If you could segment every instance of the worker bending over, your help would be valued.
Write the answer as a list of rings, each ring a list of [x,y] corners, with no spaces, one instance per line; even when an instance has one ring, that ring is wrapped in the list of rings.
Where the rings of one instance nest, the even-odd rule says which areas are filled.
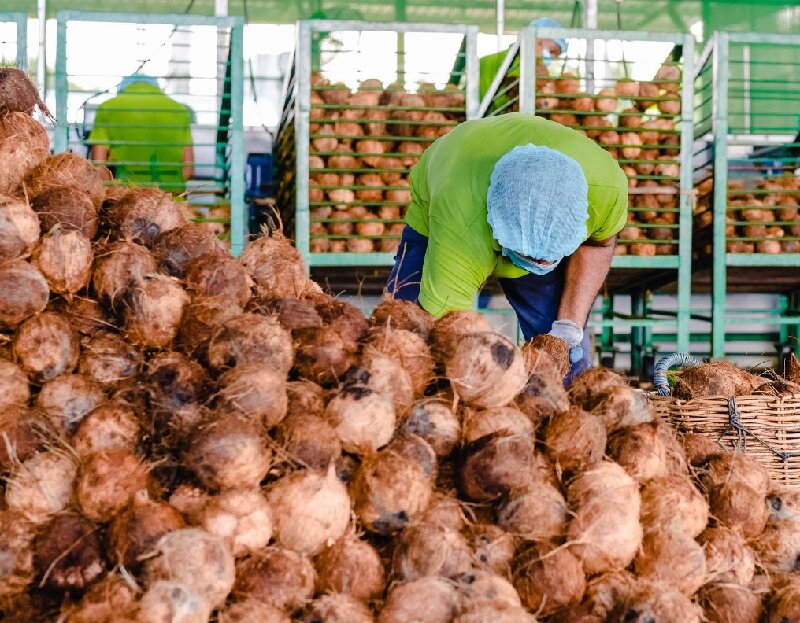
[[[545,332],[563,340],[570,350],[571,377],[590,366],[588,338],[584,330],[589,312],[612,263],[616,236],[627,221],[627,178],[612,157],[594,142],[571,129],[539,117],[513,113],[463,123],[428,147],[410,175],[412,201],[387,289],[399,299],[416,301],[437,318],[449,311],[471,309],[476,294],[490,276],[496,277],[515,312],[526,340]]]

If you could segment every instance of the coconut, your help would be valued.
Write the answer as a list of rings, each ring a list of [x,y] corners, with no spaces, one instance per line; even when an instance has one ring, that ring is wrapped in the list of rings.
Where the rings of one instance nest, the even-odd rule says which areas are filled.
[[[392,564],[393,574],[397,580],[405,582],[428,576],[438,576],[454,579],[469,571],[472,565],[472,552],[465,538],[458,532],[441,525],[429,525],[421,524],[406,528],[397,541],[394,551]]]
[[[703,609],[705,620],[711,623],[760,623],[762,611],[761,597],[748,587],[725,584],[710,584],[702,588],[698,596],[698,600]]]
[[[147,487],[147,471],[136,456],[124,450],[110,450],[96,453],[85,458],[80,467],[76,484],[76,498],[82,512],[88,518],[98,522],[109,521],[130,503],[135,493]]]
[[[560,492],[548,483],[534,481],[519,489],[512,490],[497,510],[497,524],[506,531],[527,540],[538,541],[558,538],[565,533],[567,514],[566,502]]]
[[[434,362],[429,348],[424,339],[410,331],[388,327],[387,328],[374,330],[369,337],[363,351],[365,356],[369,356],[372,352],[377,351],[391,357],[398,362],[409,376],[412,384],[413,390],[416,395],[422,395],[430,383],[434,373]]]
[[[208,345],[208,358],[211,366],[218,369],[249,363],[259,363],[271,367],[277,372],[285,375],[292,366],[293,352],[290,334],[282,328],[276,318],[250,313],[245,313],[226,320],[214,333]]]
[[[417,463],[405,457],[389,448],[366,458],[359,467],[351,490],[355,509],[362,523],[369,531],[381,534],[389,534],[405,527],[427,508],[431,495],[431,480]]]
[[[335,470],[331,464],[325,476],[311,471],[300,471],[284,477],[276,482],[269,491],[268,500],[273,513],[275,540],[277,544],[302,553],[312,555],[317,554],[326,545],[332,544],[344,534],[350,522],[350,500],[345,487],[336,477]]]
[[[571,483],[567,495],[568,505],[573,514],[567,533],[568,540],[577,542],[572,549],[582,561],[586,572],[591,574],[623,569],[632,561],[638,550],[642,537],[642,528],[639,522],[640,504],[638,485],[617,463],[603,461],[579,474]]]
[[[30,392],[28,379],[24,372],[15,363],[0,358],[0,409],[10,405],[24,405],[28,403],[30,396]]]
[[[572,472],[584,469],[600,461],[605,453],[606,439],[605,427],[599,418],[577,407],[572,407],[567,411],[557,414],[550,420],[545,431],[544,442],[550,456],[562,470]]]
[[[385,585],[384,568],[380,557],[375,549],[366,541],[349,532],[333,544],[323,549],[316,560],[318,592],[335,592],[348,594],[359,600],[366,601],[379,597],[383,592]]]
[[[100,578],[107,570],[103,545],[97,528],[90,520],[73,513],[65,513],[59,515],[38,535],[34,544],[34,556],[36,568],[41,580],[41,585],[60,590],[81,590]]]
[[[586,589],[586,582],[580,560],[567,549],[563,548],[551,549],[545,546],[541,547],[531,544],[517,555],[514,562],[514,584],[525,607],[543,616],[553,614],[561,608],[570,608],[579,604]]]
[[[178,342],[182,350],[188,354],[193,354],[204,359],[206,354],[204,348],[216,330],[225,322],[242,313],[242,309],[235,301],[222,296],[205,298],[196,298],[184,308],[184,313],[178,333]]]
[[[462,417],[462,438],[465,443],[470,443],[484,436],[501,432],[508,435],[517,435],[530,438],[534,433],[534,427],[530,419],[518,409],[509,406],[483,410],[465,408]]]
[[[460,484],[462,491],[468,498],[479,501],[489,501],[499,498],[515,488],[526,485],[530,480],[535,451],[533,441],[529,436],[509,435],[502,433],[497,433],[480,438],[465,446],[463,462],[460,469]]]
[[[671,527],[696,537],[704,530],[708,521],[708,503],[691,481],[684,476],[673,475],[654,478],[645,482],[640,492],[641,504],[640,518],[645,531],[660,531],[667,527]]]
[[[105,198],[103,171],[84,158],[70,152],[65,152],[49,156],[27,175],[25,181],[26,190],[29,195],[34,197],[54,187],[69,187],[76,188],[88,194],[95,205],[99,206]]]
[[[734,583],[746,586],[752,582],[755,571],[755,557],[753,552],[739,533],[728,528],[720,526],[706,529],[698,538],[699,543],[704,547],[707,577],[712,581],[722,583]]]
[[[752,458],[742,453],[736,452],[720,452],[710,457],[700,475],[701,483],[709,490],[721,487],[727,484],[744,484],[750,487],[759,494],[766,496],[770,484],[768,472],[763,466]]]
[[[722,396],[727,398],[734,396],[751,394],[755,388],[763,384],[764,380],[746,372],[729,363],[723,362],[714,362],[684,369],[675,382],[672,394],[677,398],[687,400],[695,398],[714,396]]]
[[[2,67],[0,71],[0,116],[17,112],[32,116],[37,106],[44,115],[49,115],[49,111],[39,95],[36,88],[28,76],[21,70],[14,67]]]
[[[24,199],[0,195],[0,261],[12,260],[31,252],[39,238],[40,228],[39,218]]]
[[[486,571],[472,571],[459,578],[459,590],[461,594],[461,613],[480,611],[486,607],[509,608],[522,608],[520,598],[513,585],[503,577]]]
[[[510,572],[515,551],[515,540],[513,536],[507,533],[497,526],[492,524],[474,524],[469,526],[467,533],[468,540],[474,552],[474,558],[476,565],[497,574],[508,576]]]
[[[572,403],[585,409],[591,411],[598,400],[608,392],[623,387],[627,387],[625,380],[618,374],[606,368],[590,368],[577,376],[570,387],[569,398]]]
[[[311,304],[305,301],[288,298],[275,298],[265,299],[257,296],[247,305],[246,310],[268,315],[275,315],[285,330],[293,332],[294,337],[301,335],[304,330],[322,327],[322,321],[319,315]]]
[[[278,424],[286,415],[288,405],[285,376],[264,364],[255,363],[240,365],[228,371],[220,377],[219,407],[260,423],[269,428]]]
[[[91,337],[95,335],[104,328],[111,325],[111,323],[103,307],[99,302],[89,298],[77,297],[72,297],[70,301],[64,299],[58,308],[59,312],[67,318],[71,324],[81,336]]]
[[[118,620],[113,618],[125,612],[129,612],[135,603],[136,597],[133,587],[125,580],[121,574],[110,573],[101,580],[93,584],[80,600],[79,604],[69,610],[66,619],[69,623],[94,623]]]
[[[658,434],[658,425],[654,422],[647,422],[637,425],[624,427],[610,436],[608,442],[608,448],[609,456],[625,468],[628,473],[641,482],[651,479],[669,475],[669,471],[666,456],[666,448]]]
[[[0,599],[23,592],[34,578],[32,547],[33,535],[32,527],[20,514],[6,510],[0,510],[0,529],[4,537],[0,545],[0,557],[3,561],[3,565],[0,571]]]
[[[325,469],[341,455],[341,445],[336,432],[325,419],[318,415],[312,410],[304,414],[300,412],[290,415],[283,420],[276,430],[276,439],[281,445],[282,451],[293,461],[305,467],[312,469]]]
[[[342,380],[346,385],[353,383],[358,386],[370,388],[390,400],[396,413],[405,413],[412,405],[414,398],[414,390],[410,376],[398,361],[375,350],[370,350],[362,354],[362,365],[347,372]]]
[[[457,612],[459,604],[458,594],[452,584],[443,579],[430,577],[425,577],[408,583],[395,585],[389,592],[377,619],[378,623],[450,623],[453,619]]]
[[[236,264],[236,259],[229,256],[225,256],[226,248],[222,241],[198,223],[189,222],[161,234],[156,241],[154,252],[160,271],[171,276],[183,278],[192,263],[199,258],[205,256],[213,258],[220,256],[220,268],[225,265],[226,260]],[[247,276],[243,271],[236,279],[245,280]],[[204,293],[210,296],[214,293]]]
[[[166,534],[157,543],[154,549],[154,555],[145,562],[145,578],[150,586],[158,580],[166,580],[184,583],[198,594],[203,596],[204,601],[213,608],[220,606],[229,594],[234,584],[234,558],[221,538],[198,529],[179,529]]]
[[[211,614],[211,610],[205,600],[205,596],[199,593],[190,585],[178,582],[160,580],[152,583],[138,602],[137,621],[144,623],[207,623]]]
[[[260,296],[298,298],[308,290],[309,286],[306,270],[299,252],[291,245],[290,241],[278,233],[274,233],[270,236],[263,236],[248,244],[240,257],[240,261],[255,282],[257,292]]]
[[[524,608],[520,607],[504,605],[486,604],[480,604],[474,608],[463,611],[453,619],[453,623],[482,623],[486,621],[491,621],[494,623],[530,623],[531,619],[530,615]]]
[[[222,488],[238,488],[257,487],[266,474],[271,463],[271,452],[266,445],[261,426],[233,416],[222,416],[214,421],[200,427],[191,437],[188,450],[185,456],[185,463],[197,476],[203,485],[211,489]]]
[[[27,262],[18,260],[0,265],[0,283],[4,284],[0,291],[0,326],[7,328],[14,328],[31,316],[45,309],[49,295],[49,287],[45,278],[37,269]]]
[[[601,619],[604,622],[617,604],[625,603],[636,588],[638,580],[633,574],[625,570],[620,570],[599,575],[588,582],[584,601],[582,607]]]
[[[407,330],[417,334],[424,339],[427,339],[435,321],[434,317],[411,301],[399,300],[391,298],[386,298],[373,310],[370,320],[374,326],[387,326],[393,329]]]
[[[562,377],[566,375],[569,371],[571,366],[569,359],[569,350],[563,340],[547,334],[542,334],[536,336],[525,344],[524,348],[541,350],[549,354],[556,363]]]
[[[219,623],[291,623],[289,616],[282,610],[254,599],[245,599],[245,600],[233,603],[222,610],[218,612]]]
[[[142,356],[140,352],[118,335],[108,332],[101,332],[84,343],[80,358],[79,371],[104,386],[111,386],[125,379],[133,378],[137,375],[142,363]]]
[[[65,374],[57,377],[43,385],[37,397],[37,406],[47,412],[56,428],[63,432],[74,433],[77,427],[86,415],[102,403],[106,397],[99,384],[84,375],[78,374]]]
[[[181,205],[175,202],[171,195],[156,188],[134,188],[117,200],[109,212],[108,217],[120,238],[150,247],[152,247],[158,237],[162,234],[186,224],[186,216]]]
[[[328,386],[337,382],[346,370],[357,363],[357,359],[355,355],[356,345],[343,337],[339,331],[329,326],[306,330],[298,342],[295,360],[295,369],[302,378]]]
[[[462,336],[452,355],[446,362],[446,374],[459,396],[466,402],[474,406],[486,408],[503,406],[509,402],[522,390],[527,380],[527,375],[523,358],[518,348],[507,338],[497,333],[487,332]]]
[[[395,410],[389,399],[371,388],[360,384],[348,384],[329,402],[325,411],[325,418],[336,431],[345,451],[361,454],[377,450],[389,442],[394,432],[395,422]]]
[[[97,211],[91,197],[87,193],[76,187],[66,186],[50,188],[32,198],[31,207],[38,215],[43,230],[47,231],[59,223],[80,231],[88,239],[93,239],[97,232]]]
[[[462,337],[469,334],[491,332],[491,327],[481,314],[472,310],[450,311],[437,320],[430,332],[430,337],[433,354],[440,359],[446,359],[452,356]]]
[[[712,490],[709,495],[709,503],[711,514],[724,525],[741,531],[745,538],[752,539],[761,534],[764,530],[768,516],[768,510],[764,496],[759,493],[749,486],[739,482],[732,482]]]
[[[609,433],[619,428],[637,425],[646,422],[652,422],[654,418],[652,408],[647,401],[643,393],[627,386],[621,386],[609,390],[599,395],[595,394],[593,398],[594,405],[591,412],[602,420]]]
[[[309,623],[373,623],[374,619],[368,607],[350,595],[344,594],[332,593],[319,597],[310,604],[304,616],[297,620]]]
[[[800,584],[796,579],[792,579],[786,582],[778,584],[773,593],[766,602],[766,610],[764,619],[764,623],[794,623],[800,613]]]
[[[28,320],[20,327],[13,344],[13,354],[22,367],[28,374],[44,381],[48,381],[62,374],[72,371],[77,366],[80,349],[79,339],[66,318],[59,314],[51,312],[44,312]]]
[[[56,433],[48,417],[40,411],[20,405],[9,405],[0,407],[0,472],[6,472],[19,463],[27,460],[40,450],[44,449],[47,444],[56,437]]]
[[[647,581],[640,581],[628,599],[618,605],[614,610],[609,620],[636,623],[646,623],[656,621],[660,623],[700,623],[702,618],[702,609],[687,597],[668,585],[660,583]]]
[[[155,260],[146,247],[121,239],[106,246],[97,252],[92,282],[95,293],[99,298],[113,307],[121,297],[125,294],[129,287],[143,279],[145,275],[157,272]]]
[[[290,612],[298,610],[313,596],[316,575],[314,568],[307,557],[294,551],[272,545],[237,563],[234,592],[238,597],[252,598]]]
[[[145,490],[135,493],[131,506],[115,518],[109,533],[110,545],[118,563],[130,569],[136,568],[143,559],[147,557],[161,537],[170,532],[184,527],[184,522],[180,513],[171,505],[150,500]]]
[[[563,376],[557,362],[548,352],[530,345],[523,346],[523,355],[525,358],[526,368],[529,374],[539,376],[546,380],[563,386]]]
[[[324,295],[316,295],[314,305],[324,323],[340,333],[343,339],[352,345],[356,345],[367,334],[369,327],[368,321],[361,310],[353,305],[343,301],[330,298]]]
[[[239,557],[258,551],[268,544],[272,535],[272,513],[265,497],[259,490],[232,490],[223,492],[219,495],[211,497],[200,515],[198,523],[207,531],[224,539],[234,556]]]
[[[177,412],[187,405],[204,401],[208,394],[209,377],[201,365],[179,353],[168,352],[156,355],[149,363],[147,371],[147,378],[150,390],[150,403],[154,410],[168,412],[167,417]]]
[[[703,549],[691,536],[677,529],[666,527],[664,529],[651,531],[644,535],[640,551],[635,558],[635,569],[638,576],[670,584],[687,596],[691,596],[704,584],[706,576],[706,561]]]
[[[188,302],[188,297],[177,279],[156,274],[145,275],[145,276],[130,287],[126,298],[125,325],[128,340],[133,344],[151,348],[160,349],[169,346],[177,334],[185,306]]]
[[[417,401],[412,407],[400,428],[401,431],[421,437],[431,446],[438,457],[443,457],[450,454],[458,441],[460,434],[460,425],[458,419],[451,408],[440,398],[433,397]]]
[[[52,290],[63,294],[72,295],[87,286],[91,277],[93,254],[91,241],[78,230],[62,224],[57,224],[42,238],[38,247],[34,250],[33,259],[34,263],[44,276]]]
[[[788,518],[780,521],[770,521],[765,530],[753,544],[756,553],[760,564],[766,571],[773,574],[790,573],[800,570],[800,518]]]
[[[209,502],[212,496],[199,488],[186,484],[180,484],[173,492],[170,496],[168,501],[169,505],[177,510],[190,521],[194,522],[198,521],[205,507]]]

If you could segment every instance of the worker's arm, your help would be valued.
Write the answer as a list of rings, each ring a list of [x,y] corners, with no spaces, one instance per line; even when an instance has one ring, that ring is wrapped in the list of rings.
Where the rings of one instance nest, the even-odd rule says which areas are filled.
[[[91,150],[90,159],[96,163],[105,164],[108,162],[109,154],[109,146],[96,144],[91,146]]]
[[[182,163],[183,161],[183,178],[185,181],[191,179],[194,175],[194,162],[193,145],[185,145],[183,148]]]
[[[582,328],[585,324],[595,299],[609,271],[614,254],[616,235],[600,241],[589,240],[579,247],[575,253],[567,259],[567,263],[564,287],[557,317],[560,320],[570,320]]]

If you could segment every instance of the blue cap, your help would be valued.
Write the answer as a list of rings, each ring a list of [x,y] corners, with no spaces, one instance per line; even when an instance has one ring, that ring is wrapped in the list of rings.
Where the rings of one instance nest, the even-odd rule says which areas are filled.
[[[157,87],[159,86],[156,78],[145,74],[137,74],[139,73],[126,76],[122,79],[118,86],[118,92],[122,92],[134,83],[142,83]]]
[[[549,147],[528,144],[515,147],[497,162],[492,172],[487,197],[488,222],[498,243],[504,248],[534,259],[556,262],[573,253],[586,239],[586,222],[588,218],[588,183],[581,167],[576,160]]]
[[[562,28],[559,22],[552,18],[548,17],[543,17],[535,20],[530,23],[530,26],[534,27],[549,28]],[[559,47],[562,54],[566,53],[568,46],[566,39],[562,38],[555,38],[553,39]]]

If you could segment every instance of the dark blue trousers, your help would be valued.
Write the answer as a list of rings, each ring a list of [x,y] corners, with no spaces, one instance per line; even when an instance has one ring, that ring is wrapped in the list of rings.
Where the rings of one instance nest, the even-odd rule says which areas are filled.
[[[499,282],[507,299],[517,315],[521,331],[526,339],[549,332],[556,317],[563,289],[566,264],[562,262],[556,269],[546,275],[527,274],[523,277],[511,279],[501,278]],[[404,230],[386,289],[398,299],[414,301],[418,300],[421,280],[428,239],[407,225]],[[591,366],[589,338],[585,333],[582,345],[584,358],[573,364],[567,382],[569,383],[573,377]]]

